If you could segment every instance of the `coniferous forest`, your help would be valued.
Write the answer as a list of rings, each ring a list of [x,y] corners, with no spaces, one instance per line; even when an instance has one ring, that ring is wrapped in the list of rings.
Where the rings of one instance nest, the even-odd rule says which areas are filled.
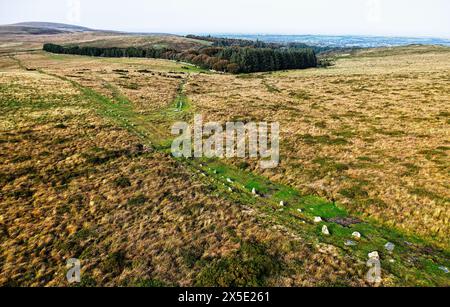
[[[243,41],[240,47],[238,40],[226,40],[218,39],[218,46],[205,47],[200,49],[195,49],[183,51],[173,49],[161,48],[149,48],[131,47],[127,48],[107,47],[94,47],[64,46],[53,44],[45,44],[43,49],[48,52],[60,54],[68,54],[101,57],[139,57],[165,59],[187,62],[198,66],[202,68],[223,72],[234,73],[232,74],[272,71],[294,69],[303,69],[317,66],[317,58],[314,50],[310,48],[295,48],[283,47],[257,42]]]

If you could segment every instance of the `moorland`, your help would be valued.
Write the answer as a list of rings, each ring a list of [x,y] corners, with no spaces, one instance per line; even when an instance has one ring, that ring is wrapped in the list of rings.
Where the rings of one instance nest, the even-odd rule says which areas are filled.
[[[65,286],[66,261],[70,258],[82,259],[82,286],[374,286],[366,280],[368,253],[379,251],[382,269],[382,286],[449,286],[450,250],[449,163],[450,47],[419,45],[366,49],[326,54],[333,66],[252,73],[224,73],[176,60],[132,57],[95,57],[52,53],[42,50],[45,43],[106,48],[167,48],[181,50],[211,48],[211,41],[170,35],[136,35],[62,27],[51,31],[47,28],[38,33],[23,25],[13,31],[0,30],[0,286]],[[262,170],[254,159],[175,159],[170,152],[170,126],[178,120],[191,121],[199,112],[208,121],[278,121],[281,126],[281,160],[278,169]],[[386,243],[393,243],[395,250],[386,250]],[[328,227],[329,235],[322,234],[323,225]]]

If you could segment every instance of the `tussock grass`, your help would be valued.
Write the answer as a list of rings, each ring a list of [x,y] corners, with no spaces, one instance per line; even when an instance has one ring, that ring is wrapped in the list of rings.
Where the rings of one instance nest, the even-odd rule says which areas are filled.
[[[0,203],[1,261],[0,285],[65,285],[65,259],[77,257],[83,260],[83,286],[241,285],[286,286],[365,286],[367,252],[379,249],[383,263],[383,285],[448,285],[448,277],[438,269],[439,265],[450,266],[445,240],[448,228],[445,164],[446,159],[445,116],[438,116],[447,102],[445,86],[432,86],[445,80],[446,54],[430,52],[424,58],[408,54],[418,65],[405,69],[403,54],[387,57],[388,65],[377,57],[342,58],[330,69],[241,76],[189,73],[180,64],[164,61],[128,59],[88,59],[80,57],[53,57],[39,53],[19,55],[14,67],[9,58],[0,75],[0,102],[4,111],[0,118],[3,133],[0,138],[1,155],[0,184],[6,198]],[[235,119],[281,121],[283,157],[279,170],[261,171],[256,166],[257,161],[174,160],[167,151],[170,140],[166,130],[174,120],[191,118],[195,110],[201,110],[208,121]],[[355,248],[344,245],[354,231],[362,232],[363,238]],[[356,218],[363,221],[346,227],[332,221],[337,218]],[[301,101],[288,93],[306,87],[310,97]],[[382,251],[386,242],[395,242],[397,252],[394,256]],[[413,105],[413,99],[425,99],[423,92],[434,103]],[[261,81],[262,77],[280,91],[270,91]],[[332,236],[322,237],[322,225],[328,226]],[[428,69],[435,60],[442,60],[442,67]],[[324,222],[317,224],[312,222],[315,216],[323,216]],[[128,81],[136,84],[138,88],[127,88]],[[364,91],[353,91],[365,83]],[[398,76],[400,70],[410,78]],[[408,121],[420,117],[428,120]],[[251,194],[254,188],[260,197]],[[431,243],[441,244],[442,250]]]

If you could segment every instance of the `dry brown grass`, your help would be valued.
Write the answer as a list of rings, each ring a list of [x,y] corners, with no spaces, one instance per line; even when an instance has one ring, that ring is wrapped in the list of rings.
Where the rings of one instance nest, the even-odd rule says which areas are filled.
[[[111,118],[99,116],[100,107],[88,99],[71,81],[102,94],[116,104],[131,104],[133,110],[147,120],[145,116],[169,107],[183,82],[193,111],[203,113],[205,120],[280,121],[282,129],[282,162],[278,169],[263,172],[256,168],[256,161],[249,161],[251,169],[275,181],[288,184],[310,193],[338,199],[351,211],[426,238],[448,248],[449,222],[449,189],[448,180],[450,51],[445,48],[408,47],[402,49],[369,51],[339,60],[333,68],[239,76],[193,73],[174,62],[148,59],[97,59],[86,57],[53,55],[37,52],[0,57],[0,127],[1,131],[0,144],[0,285],[65,286],[65,260],[77,256],[83,260],[83,284],[108,286],[161,284],[190,286],[203,282],[214,284],[204,270],[225,263],[238,271],[245,271],[248,263],[239,261],[255,251],[264,266],[272,266],[270,275],[260,279],[268,286],[364,285],[365,264],[342,250],[293,233],[245,204],[228,200],[217,192],[216,187],[193,171],[187,164],[176,162],[170,156],[143,146],[143,140],[119,126]],[[154,117],[162,122],[149,122],[148,127],[164,127],[170,119]],[[384,286],[403,282],[384,273]]]
[[[448,248],[450,234],[449,179],[449,117],[448,108],[450,104],[450,49],[442,47],[406,47],[385,50],[365,51],[351,57],[345,57],[337,61],[337,65],[331,68],[241,76],[219,75],[198,75],[187,85],[187,92],[195,107],[209,120],[280,121],[282,129],[282,160],[280,168],[262,173],[267,177],[296,187],[305,191],[341,201],[353,212],[378,221],[436,241]]]
[[[127,35],[111,32],[85,32],[81,33],[62,34],[44,35],[22,35],[0,34],[0,54],[4,54],[17,52],[42,50],[43,43],[70,44],[76,44],[82,46],[109,47],[130,47],[130,46],[147,48],[151,47],[160,48],[165,48],[181,50],[185,50],[193,48],[198,48],[210,44],[209,42],[186,38],[181,36],[163,34],[145,35]]]
[[[167,48],[171,49],[184,50],[206,46],[212,44],[208,42],[172,35],[158,34],[153,35],[112,35],[108,37],[91,40],[83,42],[78,46],[101,47],[103,48],[108,47],[121,47],[125,48],[129,47],[156,48]]]
[[[72,56],[67,57],[51,56],[50,57],[40,54],[26,55],[17,56],[28,68],[35,69],[39,68],[58,75],[77,82],[84,86],[91,88],[111,98],[116,94],[127,98],[133,103],[135,110],[143,114],[149,113],[167,106],[174,98],[182,79],[186,77],[186,73],[180,71],[180,65],[168,61],[152,59],[100,59]]]
[[[262,219],[259,213],[242,204],[230,202],[213,195],[213,189],[184,165],[176,162],[170,156],[145,149],[140,139],[97,114],[96,107],[69,82],[35,71],[27,71],[12,64],[10,58],[2,58],[2,70],[0,74],[1,103],[0,172],[1,177],[0,226],[0,285],[43,286],[66,286],[65,265],[68,258],[79,257],[82,261],[83,285],[100,285],[107,286],[161,284],[190,286],[194,284],[204,268],[221,260],[232,259],[243,245],[253,244],[264,246],[262,258],[279,268],[264,280],[264,284],[281,286],[318,285],[365,285],[364,276],[366,268],[363,263],[342,254],[330,245],[316,245]],[[72,58],[64,64],[32,55],[19,57],[28,66],[54,72],[60,66],[59,74],[78,81],[101,92],[105,90],[103,81],[120,84],[121,78],[112,73],[113,69],[127,70],[131,66],[124,60],[106,67],[104,61],[84,60],[78,62]],[[165,84],[163,99],[145,109],[159,107],[176,89],[175,79],[155,74],[156,81]],[[146,77],[133,73],[133,80],[146,88],[136,91],[151,91],[153,83],[146,83]],[[146,61],[145,67],[158,71],[159,61]],[[83,70],[83,77],[65,76]],[[386,278],[384,283],[389,284],[391,278]],[[106,74],[96,71],[106,69]]]

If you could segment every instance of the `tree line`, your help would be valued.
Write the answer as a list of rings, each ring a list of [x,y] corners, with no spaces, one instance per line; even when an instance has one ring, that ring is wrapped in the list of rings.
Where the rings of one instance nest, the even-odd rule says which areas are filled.
[[[235,74],[293,69],[302,69],[317,66],[317,59],[314,50],[310,48],[265,48],[233,46],[231,47],[221,47],[215,46],[192,50],[181,51],[173,49],[161,48],[143,48],[131,47],[127,48],[107,47],[96,47],[64,46],[53,44],[45,44],[43,49],[48,52],[60,54],[68,54],[101,57],[136,57],[166,59],[187,62],[198,66],[202,68],[223,72],[227,72]]]
[[[213,47],[243,47],[266,48],[280,48],[284,46],[276,43],[268,43],[258,40],[251,40],[232,38],[225,38],[209,36],[187,35],[186,37],[188,38],[205,41],[211,42]]]

